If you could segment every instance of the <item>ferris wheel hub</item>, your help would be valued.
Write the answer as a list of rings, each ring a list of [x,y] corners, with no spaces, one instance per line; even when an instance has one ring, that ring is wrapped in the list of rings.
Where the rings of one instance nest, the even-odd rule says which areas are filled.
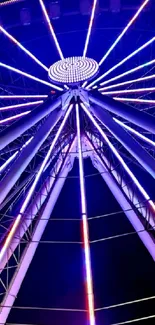
[[[77,56],[78,57],[69,57],[62,60],[60,60],[56,62],[49,68],[49,72],[48,74],[51,81],[57,84],[65,84],[71,86],[78,85],[86,81],[88,81],[92,79],[99,71],[99,66],[97,62],[93,59],[90,58]]]

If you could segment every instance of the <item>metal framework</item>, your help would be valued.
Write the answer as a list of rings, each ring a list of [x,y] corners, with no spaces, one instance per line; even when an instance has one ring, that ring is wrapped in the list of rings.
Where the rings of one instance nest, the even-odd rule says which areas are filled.
[[[154,185],[155,173],[155,126],[154,107],[149,107],[142,109],[143,105],[153,105],[155,101],[151,96],[155,89],[152,85],[145,87],[144,82],[150,82],[155,78],[154,74],[147,76],[141,76],[115,84],[116,80],[154,64],[155,59],[137,66],[99,84],[97,83],[155,41],[155,37],[153,37],[114,66],[89,83],[87,79],[84,84],[80,82],[72,87],[71,83],[57,85],[41,79],[5,63],[0,62],[0,68],[21,75],[24,84],[26,78],[43,84],[48,88],[45,94],[27,92],[22,95],[18,95],[3,88],[0,96],[1,103],[0,112],[0,236],[0,296],[1,300],[0,315],[0,325],[6,324],[7,319],[36,250],[68,174],[72,168],[76,156],[79,160],[79,176],[81,207],[82,239],[84,247],[87,306],[89,325],[96,325],[96,307],[94,302],[93,285],[93,278],[91,264],[91,244],[89,238],[89,228],[85,188],[84,171],[84,159],[89,156],[93,164],[101,175],[144,245],[155,262],[155,205],[151,197],[128,165],[128,161],[149,174]],[[24,53],[49,74],[49,68],[34,55],[1,25],[0,31]],[[145,0],[124,29],[99,62],[99,67],[104,62],[149,2],[149,0]],[[62,62],[65,58],[60,46],[46,7],[43,0],[38,0],[44,17]],[[98,0],[94,0],[87,34],[82,57],[86,58]],[[113,95],[134,94],[133,98],[112,97]],[[137,97],[141,91],[144,95],[151,94],[149,98],[141,98]],[[123,89],[119,87],[132,87],[138,83],[138,89]],[[29,102],[30,98],[38,101]],[[82,71],[81,74],[78,80],[82,80]],[[129,106],[131,101],[134,106]],[[3,105],[6,100],[7,106]],[[56,90],[51,94],[52,89]],[[145,111],[149,109],[149,114]]]

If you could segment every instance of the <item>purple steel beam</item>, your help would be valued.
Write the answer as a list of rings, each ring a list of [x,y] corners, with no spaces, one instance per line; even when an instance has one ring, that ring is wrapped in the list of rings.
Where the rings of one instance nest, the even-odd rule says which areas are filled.
[[[24,201],[21,206],[20,211],[15,219],[15,222],[14,222],[10,231],[0,251],[0,262],[2,259],[6,252],[15,233],[21,221],[22,216],[24,213],[31,199],[35,189],[47,163],[51,155],[55,145],[64,127],[67,120],[72,109],[73,105],[71,104],[65,115],[63,120],[52,142],[47,154],[44,159],[35,178],[33,183],[32,184]]]
[[[60,176],[57,180],[52,191],[49,195],[48,200],[34,231],[31,239],[24,251],[20,262],[16,270],[2,303],[1,312],[0,311],[1,317],[1,324],[6,324],[6,321],[9,314],[12,306],[14,303],[18,293],[27,271],[33,258],[37,248],[40,240],[43,234],[56,202],[58,198],[67,176],[72,166],[67,160],[61,172]],[[23,223],[23,228],[25,226]]]
[[[23,172],[36,154],[40,148],[41,146],[49,135],[56,124],[59,121],[63,114],[63,110],[54,110],[48,117],[44,123],[38,130],[36,134],[34,136],[32,140],[22,151],[9,170],[0,183],[0,204],[2,203],[11,189],[15,184]]]
[[[90,252],[89,239],[89,231],[87,215],[86,198],[84,177],[83,160],[82,150],[81,135],[80,124],[79,109],[79,105],[77,102],[76,107],[76,115],[77,135],[78,146],[79,162],[79,170],[80,184],[81,204],[82,223],[83,231],[84,250],[85,254],[85,262],[87,289],[88,312],[89,314],[89,323],[90,325],[94,325],[96,324],[95,319],[94,304],[93,283],[92,279],[91,260]]]
[[[150,197],[142,186],[137,179],[128,166],[115,148],[101,128],[92,115],[87,108],[82,102],[81,105],[81,106],[94,125],[97,129],[103,138],[104,140],[108,145],[111,150],[123,167],[134,183],[137,187],[140,192],[149,204],[151,211],[153,211],[153,214],[155,214],[155,206],[154,202],[150,199]],[[151,225],[154,227],[154,220]]]
[[[91,34],[91,32],[93,24],[95,13],[96,8],[97,4],[97,0],[93,0],[93,3],[91,15],[90,19],[89,26],[86,38],[84,49],[83,53],[83,57],[86,57],[88,46]],[[150,0],[145,0],[148,1]]]
[[[62,101],[61,96],[57,99],[53,102],[52,103],[50,98],[45,102],[44,102],[40,108],[35,108],[28,116],[24,117],[0,133],[0,150],[1,150],[6,146],[17,138],[34,125],[54,110],[61,105]]]
[[[155,134],[155,117],[152,116],[146,113],[132,107],[128,106],[113,99],[102,95],[98,92],[95,97],[90,93],[89,98],[91,102],[100,106],[104,109],[109,111],[120,116],[129,121],[154,134]]]
[[[130,222],[137,233],[137,234],[152,257],[155,262],[155,243],[151,234],[146,231],[143,224],[140,220],[120,188],[117,183],[120,176],[117,173],[117,177],[115,174],[115,179],[109,172],[105,166],[102,160],[101,160],[93,146],[91,144],[89,139],[90,148],[93,149],[91,157],[92,162],[94,166],[99,172],[109,188],[119,204]],[[123,183],[127,186],[127,183],[126,185],[123,179]]]
[[[149,172],[154,179],[155,177],[155,161],[151,155],[125,130],[119,125],[113,119],[109,113],[103,110],[103,108],[98,105],[95,107],[91,106],[90,110],[92,111],[94,115],[114,136],[128,151],[143,167],[143,168],[147,170],[148,174]]]
[[[123,30],[120,35],[119,35],[115,41],[106,53],[101,60],[100,59],[99,65],[102,65],[103,63],[115,47],[122,38],[124,35],[136,20],[139,15],[141,12],[146,6],[149,2],[149,0],[145,0],[140,7],[136,13],[132,18],[127,25]]]

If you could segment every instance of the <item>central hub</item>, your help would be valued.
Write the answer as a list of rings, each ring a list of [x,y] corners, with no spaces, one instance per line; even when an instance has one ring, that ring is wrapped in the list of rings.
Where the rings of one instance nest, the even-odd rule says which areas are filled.
[[[57,61],[57,62],[52,65],[49,69],[49,77],[51,81],[57,84],[65,85],[64,84],[72,86],[77,85],[85,81],[89,81],[90,80],[97,74],[99,70],[99,66],[97,62],[94,60],[90,58],[84,57],[70,57],[65,59]]]

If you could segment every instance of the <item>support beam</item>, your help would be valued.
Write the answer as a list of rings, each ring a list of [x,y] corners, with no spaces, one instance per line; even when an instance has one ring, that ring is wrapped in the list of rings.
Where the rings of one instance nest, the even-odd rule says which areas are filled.
[[[91,93],[89,95],[90,102],[91,102],[102,107],[102,108],[120,116],[127,120],[152,133],[155,134],[155,117],[152,116],[144,112],[140,111],[139,110],[116,101],[113,99],[102,95],[98,92]]]
[[[38,107],[33,110],[28,116],[24,117],[18,121],[14,123],[9,127],[0,133],[0,150],[1,150],[6,146],[17,138],[47,115],[60,106],[62,101],[61,96],[57,99],[53,102],[52,103],[50,98],[43,104],[38,108]]]
[[[98,105],[95,107],[91,106],[91,108],[90,108],[93,113],[97,118],[114,136],[128,151],[142,166],[143,168],[147,170],[150,175],[155,179],[155,161],[151,155],[125,130],[119,125],[115,122],[108,112],[106,112],[103,108]]]
[[[59,120],[63,114],[63,110],[54,110],[47,118],[43,125],[39,128],[37,132],[29,144],[23,149],[21,153],[15,161],[10,169],[6,175],[5,175],[0,183],[0,204],[2,203],[11,189],[15,184],[19,178],[36,154],[40,148],[41,146],[49,135],[56,124]]]
[[[52,191],[49,196],[46,204],[42,214],[36,226],[32,237],[26,248],[23,253],[22,258],[18,267],[15,273],[5,296],[3,300],[0,314],[1,324],[6,324],[7,318],[10,312],[11,308],[14,303],[22,283],[33,258],[37,248],[40,240],[47,225],[47,224],[59,195],[64,184],[67,176],[69,172],[72,165],[67,162],[66,163]]]
[[[99,172],[103,178],[109,188],[117,201],[121,207],[125,214],[128,219],[137,233],[137,234],[152,257],[155,262],[155,242],[151,234],[146,231],[142,223],[125,196],[122,191],[117,184],[114,178],[113,177],[106,168],[97,153],[93,151],[91,158],[92,162],[94,166]]]

